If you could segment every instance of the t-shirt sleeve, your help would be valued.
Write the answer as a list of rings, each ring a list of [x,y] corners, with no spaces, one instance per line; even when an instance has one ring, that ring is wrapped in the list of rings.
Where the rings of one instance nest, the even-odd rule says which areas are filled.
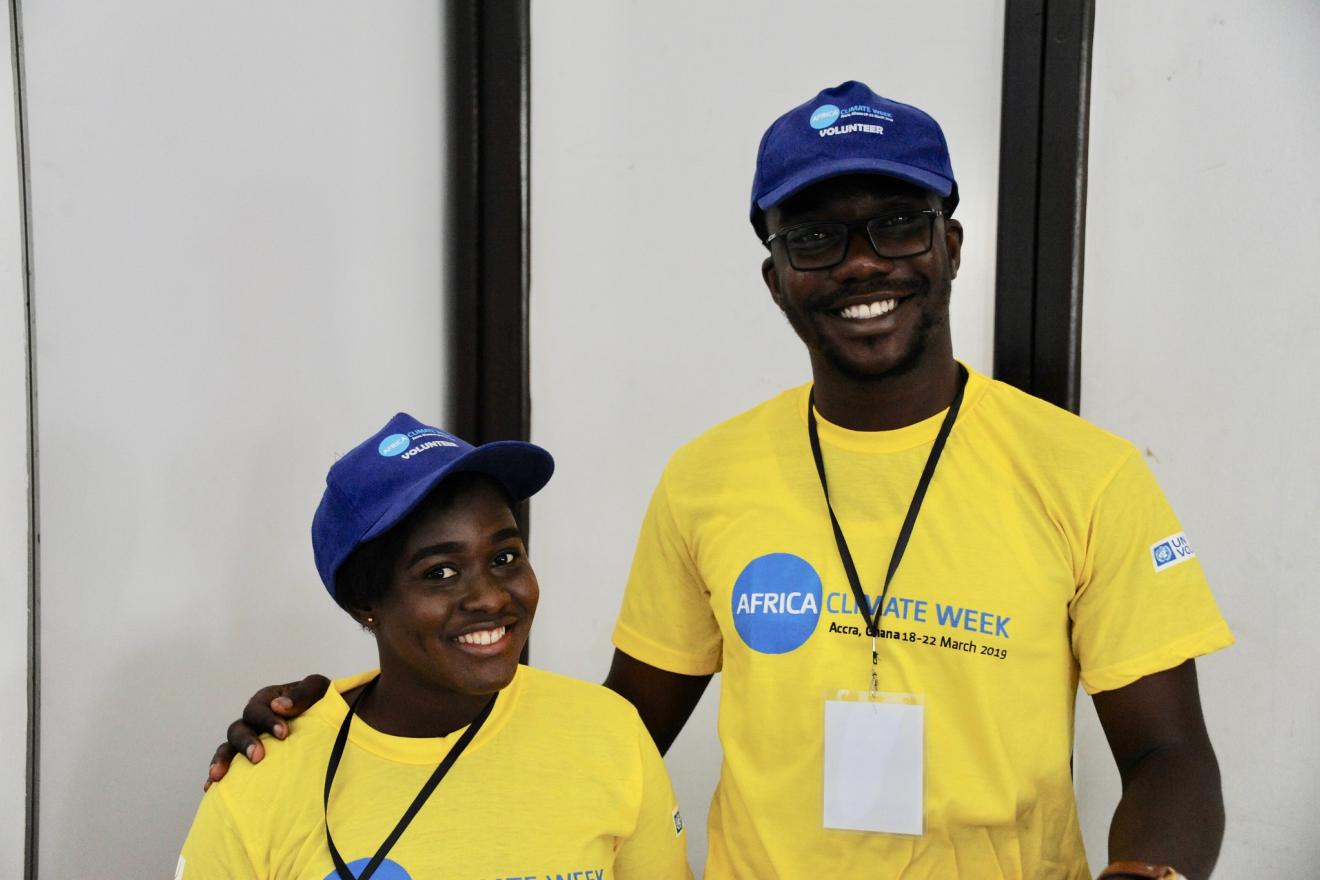
[[[203,798],[183,847],[175,880],[261,880],[234,822],[232,813],[223,797],[220,785],[213,785]]]
[[[1175,667],[1185,661],[1233,644],[1234,639],[1211,594],[1201,566],[1171,507],[1138,452],[1133,448],[1099,494],[1092,511],[1079,586],[1070,607],[1073,651],[1079,662],[1081,682],[1088,693],[1118,689],[1147,675]]]
[[[687,835],[668,773],[653,741],[637,718],[635,724],[641,767],[640,802],[636,827],[632,835],[620,841],[615,857],[613,876],[619,880],[691,880],[692,875],[687,859]]]
[[[615,646],[635,659],[664,670],[687,675],[710,675],[720,670],[723,639],[711,608],[709,592],[699,573],[673,505],[666,473],[654,492],[644,520],[613,639]]]

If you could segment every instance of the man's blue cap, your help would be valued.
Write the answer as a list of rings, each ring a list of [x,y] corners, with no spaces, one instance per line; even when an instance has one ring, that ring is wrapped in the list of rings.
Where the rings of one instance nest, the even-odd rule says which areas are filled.
[[[550,453],[534,444],[516,441],[496,441],[476,447],[445,431],[425,425],[406,413],[398,413],[379,431],[335,462],[327,474],[325,491],[314,516],[311,532],[315,561],[321,579],[332,596],[336,594],[335,577],[340,566],[358,546],[386,532],[404,518],[445,478],[459,472],[481,473],[498,481],[516,503],[529,497],[546,485],[555,467]]]
[[[957,206],[958,192],[944,135],[938,123],[921,109],[879,96],[863,83],[850,81],[826,90],[778,118],[765,132],[760,144],[752,190],[751,218],[808,186],[831,177],[853,174],[880,174],[904,180],[934,192],[950,201],[949,210]]]

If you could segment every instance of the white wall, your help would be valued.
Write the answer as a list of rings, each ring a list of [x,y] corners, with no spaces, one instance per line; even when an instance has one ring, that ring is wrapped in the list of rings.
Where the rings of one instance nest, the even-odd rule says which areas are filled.
[[[1003,4],[950,0],[920,4],[817,2],[806,8],[754,2],[540,1],[532,5],[532,282],[531,307],[533,438],[556,454],[558,475],[533,506],[533,552],[543,592],[532,649],[534,663],[596,681],[604,677],[612,651],[609,640],[646,501],[670,452],[702,430],[810,376],[806,354],[764,289],[758,268],[765,253],[746,220],[755,153],[761,134],[775,117],[824,88],[852,78],[930,111],[945,127],[963,200],[957,212],[967,231],[963,267],[954,289],[953,330],[957,353],[982,371],[990,369],[1003,27]],[[714,685],[667,759],[689,826],[693,864],[704,862],[706,810],[719,768]]]
[[[8,612],[0,616],[0,705],[7,708],[0,716],[0,742],[5,743],[6,760],[0,762],[0,878],[19,877],[23,871],[25,844],[26,750],[28,661],[29,563],[28,559],[29,513],[27,359],[27,325],[23,276],[23,240],[20,195],[21,166],[15,103],[15,70],[10,63],[0,65],[0,603]],[[10,5],[4,2],[0,23],[6,37],[10,37]]]
[[[210,752],[254,686],[316,670],[342,674],[375,662],[371,641],[326,598],[313,567],[307,530],[329,464],[399,409],[444,420],[444,91],[441,4],[417,0],[380,7],[354,2],[215,3],[132,0],[113,4],[25,4],[34,248],[42,538],[41,876],[50,877],[169,877],[196,805]]]
[[[1320,811],[1320,644],[1313,635],[1320,608],[1314,573],[1320,568],[1320,471],[1315,436],[1320,427],[1313,377],[1320,372],[1320,287],[1311,257],[1320,238],[1320,114],[1320,6],[1310,0],[1264,3],[1194,0],[1152,4],[1134,0],[1107,0],[1096,5],[1083,350],[1082,414],[1149,449],[1149,462],[1176,507],[1239,643],[1198,663],[1206,715],[1223,771],[1228,823],[1219,877],[1316,876],[1320,844],[1312,826]],[[1106,826],[1120,786],[1088,699],[1079,712],[1078,782],[1091,864],[1104,864]]]

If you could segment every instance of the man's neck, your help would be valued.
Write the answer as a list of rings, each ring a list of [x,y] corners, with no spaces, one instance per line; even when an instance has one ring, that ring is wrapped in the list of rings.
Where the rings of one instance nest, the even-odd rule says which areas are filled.
[[[822,417],[835,425],[855,431],[878,431],[898,429],[924,420],[948,408],[956,394],[958,382],[958,364],[949,354],[930,365],[921,365],[900,374],[869,378],[845,376],[830,365],[813,362],[815,406]]]

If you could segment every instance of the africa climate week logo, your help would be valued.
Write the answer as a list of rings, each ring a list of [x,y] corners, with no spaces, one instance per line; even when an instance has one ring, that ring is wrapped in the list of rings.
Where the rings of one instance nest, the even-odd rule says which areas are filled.
[[[768,654],[780,654],[790,652],[802,646],[813,634],[820,617],[822,586],[819,575],[809,563],[796,555],[775,552],[750,561],[736,580],[732,594],[732,609],[735,628],[742,640],[753,650]]]
[[[458,448],[450,435],[433,428],[420,428],[407,433],[398,433],[387,436],[378,445],[377,450],[380,456],[387,458],[399,456],[406,461],[427,450],[439,447]],[[413,442],[419,439],[430,437],[438,438],[412,446]]]
[[[410,874],[399,864],[389,859],[384,859],[372,875],[373,880],[412,880]],[[371,858],[362,858],[346,864],[353,877],[358,877],[370,862]],[[324,880],[339,880],[339,875],[337,871],[332,871]]]
[[[841,108],[834,104],[823,104],[814,109],[809,117],[808,122],[821,138],[851,134],[862,134],[881,135],[885,133],[884,124],[894,122],[894,117],[889,111],[863,104],[857,104]]]

